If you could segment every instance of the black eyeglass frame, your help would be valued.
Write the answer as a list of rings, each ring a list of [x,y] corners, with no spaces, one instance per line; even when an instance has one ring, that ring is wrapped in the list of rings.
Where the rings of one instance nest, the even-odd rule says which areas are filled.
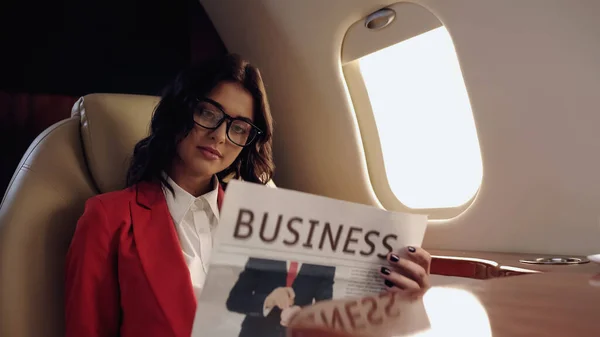
[[[224,110],[223,106],[219,103],[209,98],[196,98],[195,104],[193,108],[193,114],[195,114],[196,109],[199,103],[206,102],[211,104],[215,106],[223,115],[223,116],[214,127],[207,127],[200,124],[192,117],[194,123],[199,126],[205,129],[214,130],[218,129],[224,121],[227,121],[226,128],[226,134],[228,139],[234,144],[241,147],[246,147],[252,144],[256,140],[259,135],[263,134],[262,130],[251,122],[245,118],[233,117],[227,114]],[[251,140],[245,145],[241,145],[232,140],[229,134],[229,130],[231,125],[235,120],[239,120],[249,124],[255,132],[255,134]]]

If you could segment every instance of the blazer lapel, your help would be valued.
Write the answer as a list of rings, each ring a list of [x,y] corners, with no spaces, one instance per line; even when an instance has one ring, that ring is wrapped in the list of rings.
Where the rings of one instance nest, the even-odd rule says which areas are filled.
[[[137,203],[131,205],[132,223],[134,237],[143,269],[159,304],[177,337],[191,336],[192,327],[196,308],[196,301],[188,269],[183,256],[174,224],[170,215],[161,187],[159,183],[139,183],[137,187]]]

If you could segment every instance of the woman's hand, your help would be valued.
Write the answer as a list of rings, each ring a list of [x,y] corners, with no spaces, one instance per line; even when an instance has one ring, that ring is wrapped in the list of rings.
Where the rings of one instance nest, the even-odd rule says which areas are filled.
[[[430,287],[429,277],[431,261],[431,257],[429,253],[421,248],[417,247],[404,247],[406,254],[388,253],[387,260],[390,266],[382,266],[379,273],[383,276],[385,285],[392,291],[412,291],[425,290]],[[399,257],[404,254],[406,258]]]

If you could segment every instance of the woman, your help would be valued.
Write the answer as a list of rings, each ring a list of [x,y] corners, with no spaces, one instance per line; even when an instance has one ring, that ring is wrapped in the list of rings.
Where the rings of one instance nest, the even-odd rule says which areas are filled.
[[[227,55],[183,72],[168,86],[152,117],[150,135],[135,146],[132,162],[127,172],[127,189],[95,196],[89,200],[79,221],[67,255],[66,270],[66,337],[161,336],[190,337],[197,299],[204,285],[212,244],[212,236],[217,225],[225,181],[232,178],[263,184],[271,179],[274,168],[272,156],[272,120],[263,83],[259,71],[236,55]],[[419,250],[412,253],[417,263],[407,260],[390,260],[405,274],[382,269],[382,274],[390,286],[401,289],[427,286],[428,254]]]

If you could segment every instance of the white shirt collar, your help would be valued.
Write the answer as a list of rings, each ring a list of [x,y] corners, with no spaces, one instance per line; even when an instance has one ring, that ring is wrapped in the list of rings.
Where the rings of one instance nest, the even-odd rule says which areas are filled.
[[[215,175],[213,178],[213,189],[210,191],[196,198],[178,185],[167,175],[163,173],[163,175],[174,190],[174,194],[170,192],[166,186],[162,186],[169,210],[174,221],[177,224],[181,222],[187,212],[196,200],[202,199],[206,200],[214,216],[218,221],[219,215],[219,211],[217,202],[218,194],[218,189],[219,183]]]

